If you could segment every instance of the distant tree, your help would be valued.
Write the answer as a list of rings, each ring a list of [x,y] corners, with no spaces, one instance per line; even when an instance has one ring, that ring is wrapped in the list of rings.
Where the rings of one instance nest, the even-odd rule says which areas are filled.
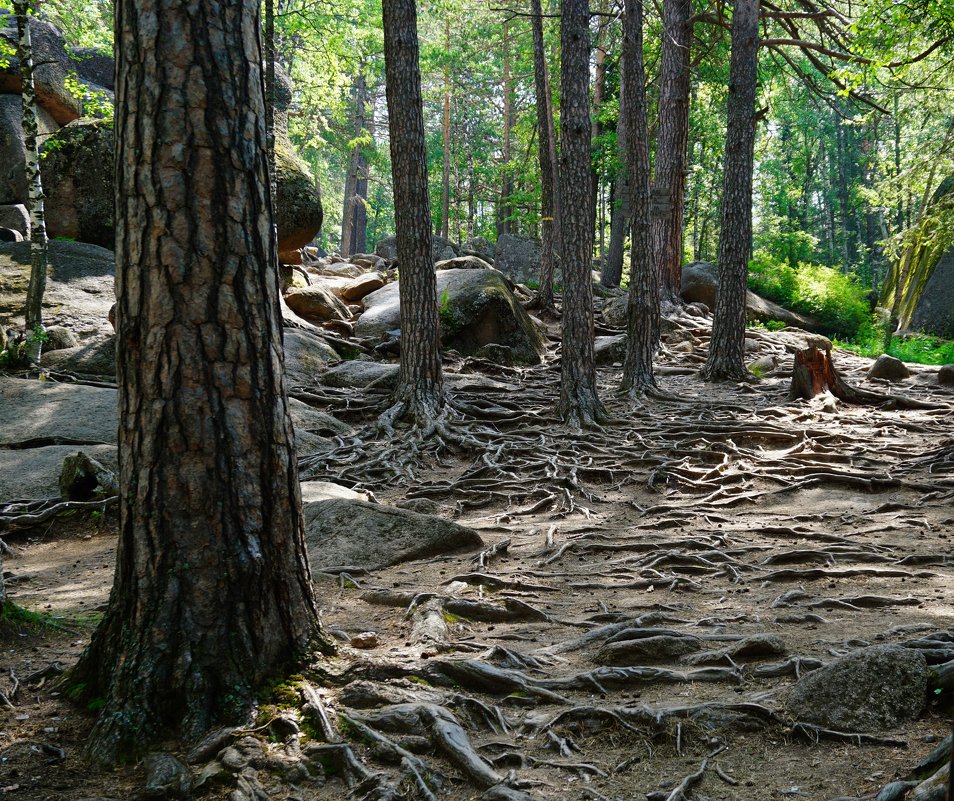
[[[28,201],[31,229],[31,269],[25,308],[25,334],[26,356],[32,364],[39,364],[42,356],[43,333],[42,304],[46,284],[47,262],[47,243],[38,141],[37,101],[34,86],[32,46],[29,23],[30,0],[14,0],[14,9],[18,30],[18,55],[21,76],[22,118],[25,152],[25,171],[28,188]]]
[[[592,279],[593,229],[591,216],[589,86],[589,9],[587,0],[563,0],[561,19],[561,124],[562,138],[560,179],[563,245],[563,292],[561,388],[558,410],[560,416],[572,426],[590,426],[605,420],[607,415],[597,393],[594,345],[594,325]]]
[[[368,169],[368,162],[364,152],[368,123],[367,115],[368,95],[367,82],[362,68],[354,80],[352,94],[354,102],[353,133],[356,141],[352,145],[345,185],[339,253],[343,256],[349,256],[364,251],[366,244]]]
[[[541,266],[539,296],[539,305],[542,310],[552,311],[554,307],[553,289],[555,268],[561,251],[559,218],[560,212],[558,182],[558,170],[551,94],[544,45],[541,0],[531,0],[531,20],[534,48],[534,66],[538,151],[541,181]]]
[[[625,109],[626,177],[631,199],[632,217],[631,273],[630,278],[627,329],[627,347],[623,370],[622,389],[633,395],[656,386],[653,371],[653,357],[656,350],[659,325],[659,276],[651,246],[651,212],[649,142],[643,57],[642,0],[626,0],[623,27],[622,108]]]
[[[732,19],[732,43],[728,103],[728,116],[719,255],[719,285],[708,357],[701,375],[707,380],[742,380],[749,375],[744,363],[745,307],[748,267],[752,244],[752,187],[756,117],[755,103],[756,99],[759,38],[758,28],[759,0],[735,0]]]
[[[431,247],[432,239],[419,60],[416,5],[414,0],[384,0],[383,11],[387,101],[388,107],[398,261],[400,271],[401,355],[400,380],[395,395],[396,403],[381,419],[386,429],[397,419],[404,417],[423,427],[440,416],[445,407],[435,273]]]
[[[306,553],[293,433],[284,380],[276,248],[268,176],[259,0],[237,0],[227,14],[207,0],[186,5],[173,0],[119,0],[116,6],[117,53],[116,142],[117,377],[119,392],[120,529],[114,582],[107,611],[70,679],[78,695],[105,703],[87,744],[92,757],[110,764],[163,739],[195,740],[211,727],[244,720],[265,680],[288,673],[321,638]]]

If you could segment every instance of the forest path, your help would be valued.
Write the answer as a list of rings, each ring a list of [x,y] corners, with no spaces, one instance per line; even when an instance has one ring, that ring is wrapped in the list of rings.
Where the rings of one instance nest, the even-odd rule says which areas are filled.
[[[753,385],[707,385],[688,372],[699,349],[665,354],[660,396],[635,405],[613,395],[619,369],[601,368],[600,377],[615,422],[602,431],[566,433],[549,416],[556,384],[553,365],[519,371],[470,362],[470,369],[493,370],[497,388],[460,389],[463,412],[455,430],[482,445],[480,453],[423,442],[399,479],[384,480],[407,443],[392,443],[395,460],[303,466],[312,476],[365,482],[384,503],[425,497],[440,503],[441,514],[480,531],[485,551],[427,559],[361,574],[316,576],[324,625],[340,639],[338,656],[305,674],[303,720],[339,744],[300,749],[291,741],[263,745],[272,762],[245,766],[247,795],[257,788],[269,798],[327,801],[354,798],[527,799],[804,799],[863,798],[910,769],[951,727],[937,703],[893,731],[872,733],[872,744],[828,738],[796,723],[785,709],[785,690],[801,674],[865,644],[913,643],[935,632],[954,632],[954,491],[951,392],[934,386],[932,370],[919,370],[900,392],[937,407],[895,411],[817,401],[789,404],[785,372]],[[29,579],[12,585],[18,603],[66,615],[70,628],[4,646],[4,665],[22,678],[53,659],[69,665],[88,635],[89,611],[106,602],[114,537],[86,521],[17,542],[8,567]],[[0,786],[22,799],[127,798],[142,784],[142,771],[132,766],[110,774],[89,773],[76,756],[90,720],[41,687],[9,711],[2,738]],[[762,355],[783,353],[790,335],[755,332]],[[835,364],[857,383],[869,362],[837,351]],[[236,798],[234,782],[205,788],[203,799]],[[66,761],[51,761],[36,744],[53,742],[67,749]],[[298,763],[330,771],[326,783],[287,767]],[[706,769],[690,789],[678,789],[706,763]],[[370,441],[359,447],[378,458],[382,445]]]

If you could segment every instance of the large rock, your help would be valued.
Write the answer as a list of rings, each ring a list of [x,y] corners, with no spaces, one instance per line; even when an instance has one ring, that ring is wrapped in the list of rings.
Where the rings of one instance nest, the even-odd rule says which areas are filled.
[[[275,223],[278,229],[278,251],[288,251],[298,249],[310,243],[320,230],[323,218],[323,210],[319,188],[305,163],[297,154],[289,139],[283,135],[276,135],[276,164],[277,186],[275,207]]]
[[[483,259],[473,255],[465,255],[437,262],[435,265],[435,270],[458,269],[491,269],[492,265]]]
[[[31,227],[30,219],[25,205],[21,204],[9,204],[7,205],[0,205],[0,227],[11,229],[20,233],[24,239],[30,239]]]
[[[954,340],[954,247],[951,247],[942,255],[929,278],[914,310],[910,325],[911,329]]]
[[[285,302],[295,313],[310,321],[326,322],[333,320],[346,320],[350,318],[351,314],[346,306],[329,287],[324,286],[321,281],[306,287],[293,287],[285,293]]]
[[[71,56],[78,76],[83,82],[96,88],[110,91],[114,91],[114,71],[115,63],[112,53],[97,48],[85,47],[71,49]]]
[[[341,362],[325,371],[320,380],[324,385],[340,388],[357,388],[364,389],[371,386],[389,390],[397,386],[400,370],[399,365],[362,360],[350,360]]]
[[[954,387],[954,364],[945,364],[940,367],[938,371],[937,380],[939,385],[949,387]]]
[[[285,360],[285,372],[288,386],[307,386],[316,384],[318,375],[324,371],[328,364],[340,358],[335,350],[321,337],[306,331],[286,328],[283,333]]]
[[[901,381],[910,377],[910,371],[904,363],[900,360],[887,354],[882,354],[875,361],[869,369],[867,376],[870,379],[881,379],[893,382]]]
[[[544,347],[542,338],[523,307],[518,303],[504,278],[495,270],[470,270],[453,269],[436,272],[441,328],[441,339],[443,347],[455,349],[466,355],[473,355],[481,346],[492,343],[508,346],[513,352],[515,360],[522,363],[539,363]],[[356,336],[379,338],[400,327],[399,282],[394,282],[364,298],[365,311],[354,327]]]
[[[461,251],[463,255],[474,255],[491,264],[494,262],[496,253],[496,246],[486,238],[481,236],[476,236],[466,241],[462,244]]]
[[[82,100],[73,94],[68,85],[70,77],[75,74],[75,67],[65,47],[65,41],[59,30],[51,23],[32,17],[29,21],[34,65],[34,82],[38,105],[44,110],[60,125],[64,125],[80,117],[82,113]],[[0,94],[19,94],[21,90],[20,65],[15,53],[18,37],[15,19],[10,15],[0,12],[0,39],[12,53],[0,59]]]
[[[108,320],[109,310],[115,299],[114,290],[115,263],[112,252],[94,245],[52,240],[49,244],[49,268],[43,305],[45,325],[62,325],[71,331],[81,342],[95,337],[112,335],[112,329]],[[31,267],[29,242],[17,243],[0,243],[0,326],[21,328],[23,324],[23,306],[26,295]]]
[[[47,230],[50,237],[61,237],[112,248],[115,240],[114,221],[114,185],[112,165],[113,161],[114,132],[112,120],[79,119],[59,130],[47,143],[41,163],[41,176],[46,197],[45,204]]]
[[[719,272],[717,265],[709,262],[695,262],[684,266],[682,272],[681,297],[688,303],[702,303],[714,311],[718,292]],[[787,325],[813,331],[818,329],[818,323],[811,318],[786,309],[748,290],[746,290],[746,320],[751,321],[767,322],[773,320],[782,322]]]
[[[114,181],[113,161],[114,129],[111,120],[82,119],[64,127],[51,136],[44,146],[45,156],[41,163],[42,178],[47,197],[47,226],[50,237],[65,237],[112,248],[115,242],[113,205]],[[294,250],[308,244],[321,229],[322,207],[320,193],[308,169],[285,136],[276,136],[277,187],[275,221],[278,229],[280,251]]]
[[[538,281],[540,273],[541,247],[540,240],[523,236],[504,234],[498,238],[495,250],[494,267],[516,283],[525,284],[529,281]]]
[[[22,104],[20,95],[0,94],[0,203],[9,204],[22,204],[28,201],[28,189],[25,168],[26,149],[22,129]],[[53,118],[42,109],[38,109],[38,127],[41,134],[48,135],[59,127]],[[18,226],[3,225],[18,230],[23,234],[27,233]]]
[[[76,346],[64,349],[54,350],[43,348],[43,365],[73,374],[89,378],[97,378],[116,381],[116,337],[112,336],[100,336]]]
[[[348,303],[358,303],[369,294],[383,287],[386,282],[384,277],[381,273],[375,272],[370,272],[356,277],[341,287],[338,291],[339,296]]]
[[[318,572],[335,567],[357,567],[365,569],[378,569],[406,561],[430,557],[440,554],[481,547],[483,543],[478,534],[473,530],[442,519],[405,510],[348,499],[333,498],[304,504],[305,529],[310,564],[313,571]]]
[[[0,447],[23,446],[38,441],[48,444],[115,444],[117,440],[117,403],[115,390],[75,384],[66,384],[0,377],[0,418],[4,421],[0,431]]]
[[[803,677],[793,686],[788,695],[787,705],[794,718],[840,731],[875,732],[890,729],[919,716],[925,704],[929,671],[924,655],[916,650],[894,645],[884,645],[856,650]]]
[[[434,263],[453,258],[461,255],[457,246],[449,240],[435,235],[432,239],[432,259]],[[397,241],[396,236],[390,236],[377,241],[375,248],[375,254],[383,259],[393,260],[397,258]]]

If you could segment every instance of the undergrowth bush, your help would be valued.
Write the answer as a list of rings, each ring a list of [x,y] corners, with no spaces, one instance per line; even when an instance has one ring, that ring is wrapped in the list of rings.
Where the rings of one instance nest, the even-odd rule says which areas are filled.
[[[757,252],[749,267],[749,289],[784,307],[815,318],[827,334],[851,340],[865,334],[871,325],[869,304],[865,297],[865,291],[853,277],[843,274],[832,268],[816,264],[800,263],[795,267],[774,262],[762,252]]]

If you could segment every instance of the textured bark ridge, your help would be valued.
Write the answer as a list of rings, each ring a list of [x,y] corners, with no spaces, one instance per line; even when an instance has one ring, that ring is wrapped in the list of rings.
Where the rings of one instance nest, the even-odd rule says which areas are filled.
[[[397,404],[381,419],[386,431],[398,417],[406,416],[419,426],[429,426],[443,409],[444,403],[435,272],[431,252],[431,231],[419,63],[416,10],[414,0],[387,0],[384,5],[386,83],[393,176],[398,259],[400,267],[401,347],[401,376],[396,395]]]
[[[71,679],[78,695],[105,700],[88,746],[92,757],[109,763],[166,736],[192,740],[213,725],[243,719],[260,684],[293,666],[320,634],[305,548],[292,426],[283,381],[275,242],[268,183],[259,4],[246,0],[223,11],[207,4],[184,5],[170,0],[123,0],[116,5],[118,55],[117,110],[117,347],[119,392],[120,528],[115,581],[106,615]]]
[[[749,376],[744,364],[745,308],[748,263],[752,239],[752,186],[755,132],[755,105],[757,81],[758,35],[758,0],[737,0],[733,11],[727,135],[719,258],[720,278],[708,358],[702,373],[706,380],[742,380]]]
[[[593,243],[593,229],[591,225],[590,165],[589,72],[588,0],[565,0],[562,11],[561,38],[563,59],[561,81],[563,145],[561,155],[560,187],[562,196],[563,271],[564,287],[562,326],[561,389],[558,414],[571,425],[586,426],[598,423],[605,419],[605,411],[597,395],[594,347],[594,322],[591,271]]]

